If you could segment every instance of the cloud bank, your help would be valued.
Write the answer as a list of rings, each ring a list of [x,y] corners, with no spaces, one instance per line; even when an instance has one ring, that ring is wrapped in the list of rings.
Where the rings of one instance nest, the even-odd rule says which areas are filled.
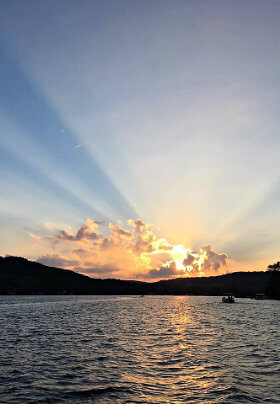
[[[63,229],[56,230],[54,234],[54,228],[49,229],[50,234],[47,238],[51,243],[53,251],[38,257],[37,261],[47,265],[71,269],[84,274],[97,277],[108,277],[152,279],[210,275],[219,272],[227,265],[227,254],[215,252],[210,245],[202,246],[198,251],[194,251],[181,245],[173,245],[164,238],[158,237],[153,230],[153,225],[145,223],[142,219],[130,220],[123,224],[116,224],[96,221],[89,219],[83,223],[73,232]]]

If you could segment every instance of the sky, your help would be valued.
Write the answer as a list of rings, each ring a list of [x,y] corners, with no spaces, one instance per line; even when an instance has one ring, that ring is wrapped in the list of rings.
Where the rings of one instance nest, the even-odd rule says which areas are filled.
[[[280,4],[278,0],[259,1],[177,0],[59,0],[1,0],[0,8],[0,255],[18,255],[47,264],[74,270],[95,277],[111,277],[149,280],[179,276],[202,276],[242,270],[265,270],[267,265],[279,260],[280,190],[279,133]]]

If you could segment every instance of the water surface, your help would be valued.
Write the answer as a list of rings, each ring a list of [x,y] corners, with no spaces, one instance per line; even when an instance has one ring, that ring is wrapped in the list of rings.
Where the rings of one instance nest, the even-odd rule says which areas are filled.
[[[280,403],[280,347],[280,302],[239,299],[236,304],[221,304],[221,297],[188,297],[148,296],[143,298],[131,296],[0,296],[0,403],[16,403],[162,403]]]

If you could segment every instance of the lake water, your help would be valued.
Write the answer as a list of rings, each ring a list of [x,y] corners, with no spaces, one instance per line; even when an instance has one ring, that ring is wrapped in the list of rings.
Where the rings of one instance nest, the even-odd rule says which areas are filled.
[[[221,297],[195,297],[151,296],[144,297],[94,296],[0,296],[0,403],[6,403],[144,403],[280,403],[280,302],[239,299],[236,304],[221,304]]]

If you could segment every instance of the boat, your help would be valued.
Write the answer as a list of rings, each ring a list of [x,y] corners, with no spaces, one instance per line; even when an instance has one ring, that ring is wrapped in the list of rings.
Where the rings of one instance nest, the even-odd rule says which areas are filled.
[[[223,294],[222,302],[225,303],[235,303],[235,301],[234,297],[232,293],[227,293]]]

